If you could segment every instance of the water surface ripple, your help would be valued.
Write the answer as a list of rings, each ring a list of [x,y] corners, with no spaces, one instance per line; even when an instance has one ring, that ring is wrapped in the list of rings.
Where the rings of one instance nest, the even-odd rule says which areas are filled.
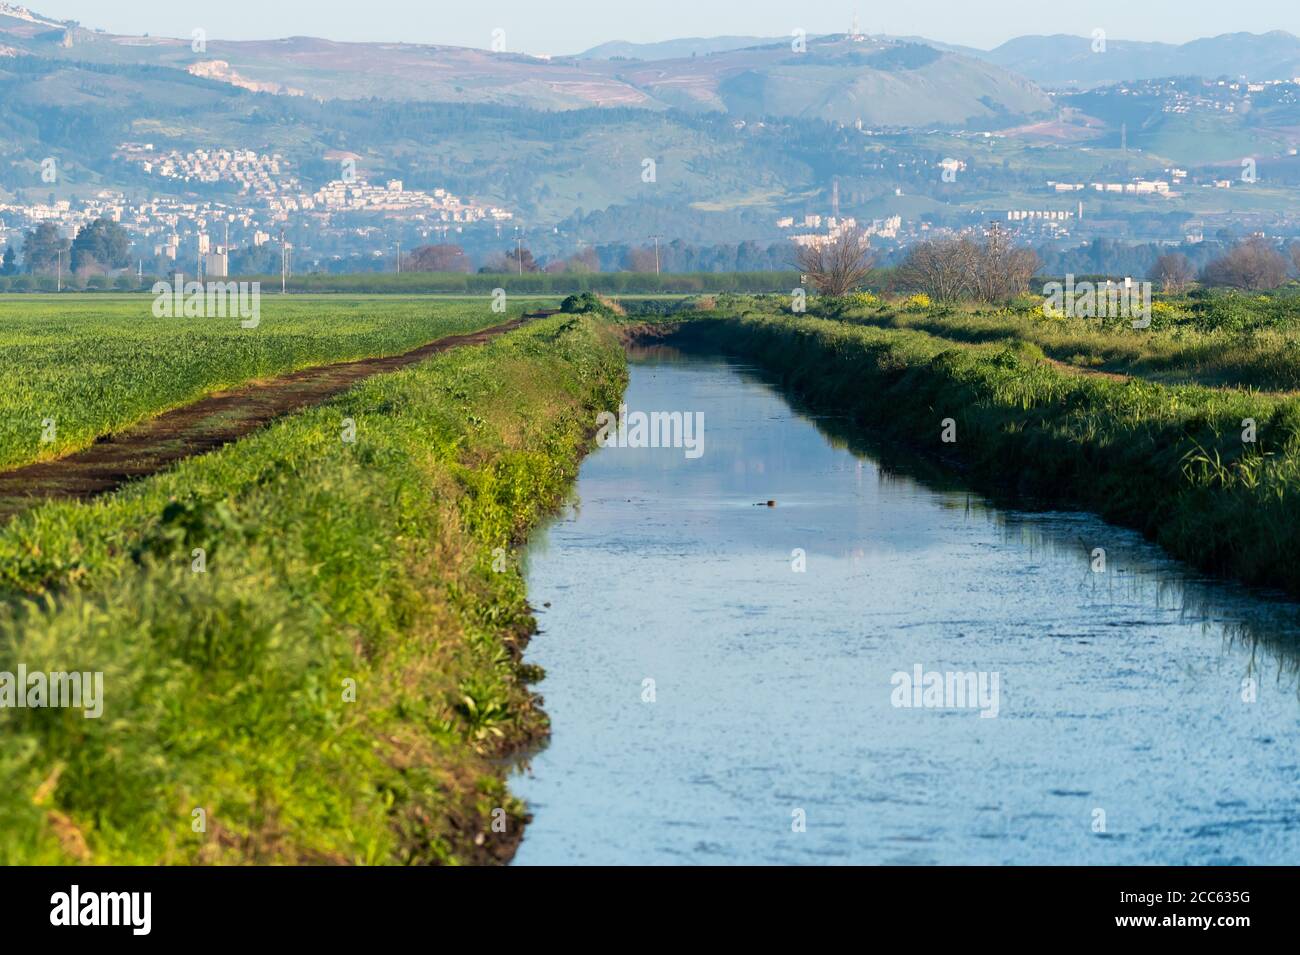
[[[633,363],[627,403],[631,410],[704,411],[705,451],[692,461],[679,449],[602,448],[585,460],[570,508],[536,536],[526,556],[528,588],[542,627],[527,654],[549,674],[540,685],[554,737],[511,781],[534,813],[515,863],[702,864],[1294,864],[1300,861],[1296,607],[1198,576],[1135,534],[1083,513],[1003,511],[954,483],[846,445],[841,424],[803,415],[750,371],[736,364],[659,352]],[[998,715],[982,719],[978,708],[906,708],[892,705],[894,673],[924,671],[998,673]],[[1095,547],[1106,550],[1106,572],[1093,572]],[[792,570],[796,548],[806,553],[806,572]],[[654,680],[654,702],[644,702],[646,679]]]

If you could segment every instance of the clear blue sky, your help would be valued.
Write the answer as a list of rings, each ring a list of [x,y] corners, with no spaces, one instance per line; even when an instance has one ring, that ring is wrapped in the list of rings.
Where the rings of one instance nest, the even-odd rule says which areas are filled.
[[[203,27],[211,38],[248,39],[306,35],[342,40],[403,41],[488,47],[494,27],[504,29],[508,49],[532,53],[574,53],[608,40],[650,41],[693,36],[736,35],[784,36],[797,27],[812,33],[846,32],[855,11],[864,32],[927,36],[935,40],[989,48],[1013,36],[1031,33],[1087,34],[1101,26],[1111,38],[1177,42],[1226,32],[1284,30],[1300,35],[1300,0],[1252,0],[1238,4],[1215,0],[1092,0],[1070,3],[1035,0],[923,0],[859,3],[825,0],[508,0],[450,3],[445,0],[257,0],[115,0],[23,0],[34,11],[119,33],[188,36],[195,27]]]

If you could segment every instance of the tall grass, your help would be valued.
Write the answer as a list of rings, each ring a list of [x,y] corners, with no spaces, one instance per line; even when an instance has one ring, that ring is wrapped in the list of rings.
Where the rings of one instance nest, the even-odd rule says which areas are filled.
[[[1265,306],[1246,324],[1215,324],[1204,321],[1206,313],[1199,303],[1155,301],[1151,330],[1133,330],[1127,322],[1079,318],[1044,318],[1040,299],[1002,308],[952,305],[910,310],[881,300],[872,308],[848,309],[838,317],[851,323],[921,331],[952,341],[971,344],[1022,341],[1037,345],[1049,358],[1082,368],[1140,376],[1170,384],[1188,383],[1274,390],[1300,390],[1300,323],[1274,321]],[[1222,306],[1218,297],[1205,308],[1212,310]]]

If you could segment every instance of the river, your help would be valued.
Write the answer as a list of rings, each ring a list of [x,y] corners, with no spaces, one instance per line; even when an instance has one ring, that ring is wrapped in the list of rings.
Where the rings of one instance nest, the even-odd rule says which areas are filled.
[[[518,769],[510,785],[534,813],[514,864],[1293,864],[1300,861],[1300,698],[1297,694],[1298,607],[1200,576],[1134,533],[1086,514],[999,508],[953,479],[899,454],[864,445],[841,422],[801,412],[752,370],[733,362],[648,349],[634,351],[626,402],[630,410],[703,412],[704,452],[695,458],[680,448],[600,447],[584,462],[570,506],[534,537],[525,558],[527,585],[542,628],[526,655],[548,672],[539,688],[554,727],[551,741]]]

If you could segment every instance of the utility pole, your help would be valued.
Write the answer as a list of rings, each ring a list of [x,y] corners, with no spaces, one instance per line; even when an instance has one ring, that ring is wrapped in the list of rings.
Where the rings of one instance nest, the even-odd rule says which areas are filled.
[[[516,227],[517,260],[518,268],[518,274],[522,277],[522,236],[518,227]]]
[[[655,258],[656,276],[660,276],[660,264],[659,241],[662,236],[660,234],[656,234],[650,237],[654,240],[655,250]]]
[[[396,270],[399,275],[402,271],[402,262],[401,241],[399,237],[397,244],[397,257]]]
[[[57,250],[57,262],[56,273],[57,277],[56,282],[56,291],[61,292],[61,275],[62,271],[61,267],[63,250],[61,248]]]
[[[285,243],[285,232],[283,227],[280,232],[281,258],[282,294],[286,294],[287,278],[287,249]]]

